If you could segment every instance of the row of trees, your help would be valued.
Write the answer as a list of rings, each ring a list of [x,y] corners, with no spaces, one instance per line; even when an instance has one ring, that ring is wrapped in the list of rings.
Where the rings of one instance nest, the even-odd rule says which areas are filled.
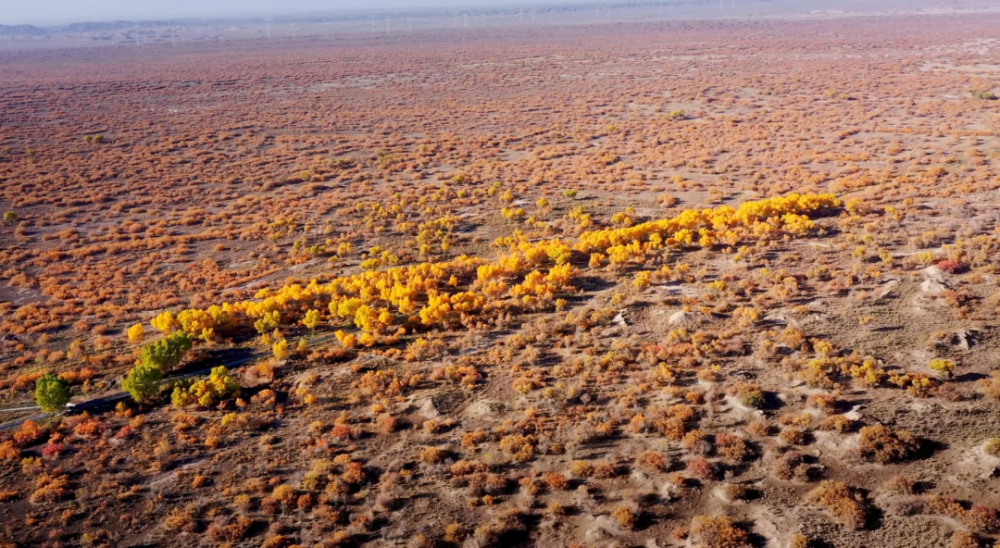
[[[570,288],[576,269],[569,264],[574,252],[591,252],[590,267],[597,267],[606,252],[615,264],[639,258],[666,245],[691,245],[690,234],[700,233],[701,242],[712,241],[717,232],[754,231],[761,222],[770,222],[769,226],[784,226],[793,234],[806,234],[814,225],[807,215],[840,206],[834,195],[795,195],[748,202],[735,209],[727,206],[701,210],[688,210],[675,217],[622,228],[583,232],[574,247],[558,238],[533,243],[517,230],[512,237],[498,239],[496,244],[511,253],[494,263],[464,256],[449,262],[420,264],[338,278],[327,284],[292,285],[258,292],[258,299],[210,306],[206,309],[186,309],[177,314],[165,311],[150,322],[166,336],[141,348],[136,365],[128,373],[122,387],[138,402],[147,402],[159,394],[165,374],[178,365],[198,337],[209,340],[217,333],[251,324],[260,334],[271,333],[283,323],[299,321],[312,331],[322,322],[322,309],[328,309],[330,318],[354,325],[363,332],[360,342],[370,346],[402,316],[411,318],[402,323],[427,327],[450,327],[459,317],[474,315],[492,303],[512,296],[516,305],[530,309],[548,306],[559,292]],[[40,406],[48,412],[63,408],[70,398],[67,383],[52,374],[39,379],[35,394]],[[233,387],[221,373],[189,392],[179,386],[174,400],[184,402],[219,399],[219,395],[234,393]],[[136,324],[127,331],[130,341],[139,341],[144,335],[143,325]],[[468,291],[446,292],[445,287],[456,289],[464,282],[471,285]],[[551,265],[547,274],[533,268],[547,263]],[[337,338],[346,345],[344,335]]]

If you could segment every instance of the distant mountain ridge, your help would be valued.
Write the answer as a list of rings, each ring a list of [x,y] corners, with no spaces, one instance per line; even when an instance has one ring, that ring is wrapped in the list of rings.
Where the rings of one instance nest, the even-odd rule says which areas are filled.
[[[119,20],[110,22],[87,22],[73,23],[59,28],[72,32],[96,32],[123,29],[124,28],[131,28],[137,25],[146,26],[162,26],[166,23],[155,21],[144,21],[140,22],[132,21]]]
[[[0,24],[0,36],[35,36],[47,34],[48,30],[35,26],[26,24],[18,25],[4,25]]]

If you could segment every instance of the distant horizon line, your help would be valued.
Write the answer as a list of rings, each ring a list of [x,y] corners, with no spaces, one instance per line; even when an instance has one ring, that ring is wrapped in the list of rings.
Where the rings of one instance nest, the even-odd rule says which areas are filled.
[[[395,13],[448,12],[458,10],[474,12],[522,7],[603,6],[634,7],[663,4],[667,5],[689,3],[691,0],[640,0],[634,1],[568,0],[555,1],[539,0],[492,0],[496,3],[484,5],[432,3],[418,6],[394,7],[349,8],[322,10],[309,9],[282,11],[262,10],[240,11],[221,11],[214,13],[183,14],[136,17],[116,17],[81,19],[73,18],[23,19],[11,22],[0,20],[0,27],[10,27],[29,26],[39,28],[58,28],[72,25],[128,23],[135,24],[180,22],[178,23],[210,22],[222,20],[239,21],[257,20],[266,17],[274,19],[291,19],[308,17],[356,15]]]

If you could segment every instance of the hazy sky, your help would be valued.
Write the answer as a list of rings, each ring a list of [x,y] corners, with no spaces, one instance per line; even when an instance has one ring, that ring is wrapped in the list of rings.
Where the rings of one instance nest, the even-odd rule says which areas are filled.
[[[518,4],[538,3],[543,0],[366,0],[362,2],[346,0],[30,0],[0,0],[0,24],[56,24],[86,21],[109,21],[119,19],[145,19],[175,17],[193,17],[245,15],[275,15],[311,12],[353,11],[388,8]]]

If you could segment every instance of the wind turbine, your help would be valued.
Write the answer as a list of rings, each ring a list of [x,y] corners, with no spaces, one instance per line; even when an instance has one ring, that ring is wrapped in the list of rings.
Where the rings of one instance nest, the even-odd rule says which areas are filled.
[[[267,18],[265,19],[266,27],[266,36],[269,41],[271,38],[270,28],[270,24],[271,18]]]

